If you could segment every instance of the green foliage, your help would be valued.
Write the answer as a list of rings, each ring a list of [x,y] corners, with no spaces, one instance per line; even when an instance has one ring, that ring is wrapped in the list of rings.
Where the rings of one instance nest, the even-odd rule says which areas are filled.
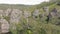
[[[45,11],[42,9],[45,7],[49,7],[49,9],[48,13],[50,12],[55,8],[59,11],[60,11],[59,8],[60,10],[60,6],[59,6],[54,2],[44,2],[38,5],[28,6],[30,5],[26,6],[28,5],[23,6],[25,5],[11,5],[10,9],[11,8],[15,8],[23,10],[21,11],[26,10],[31,11],[32,14],[35,9],[39,9],[39,13],[40,13],[35,20],[32,16],[28,18],[24,18],[26,17],[22,16],[20,21],[17,25],[17,23],[10,23],[10,32],[13,34],[60,34],[60,26],[55,24],[59,22],[60,22],[60,19],[58,19],[58,16],[54,16],[54,19],[52,16],[51,19],[50,18],[47,25],[47,20],[46,20],[48,15],[47,16],[47,12],[46,14]],[[6,19],[8,21],[10,19],[7,15],[6,17],[3,18]],[[5,7],[6,5],[4,6],[4,3],[3,5],[0,6],[3,6]],[[9,4],[7,7],[8,9]],[[38,16],[41,15],[41,17]],[[4,8],[2,7],[0,7],[2,8]],[[59,13],[60,12],[58,12],[58,13]],[[28,22],[27,20],[28,19]]]
[[[8,16],[4,16],[6,17],[2,17],[8,21],[10,20],[10,17]]]

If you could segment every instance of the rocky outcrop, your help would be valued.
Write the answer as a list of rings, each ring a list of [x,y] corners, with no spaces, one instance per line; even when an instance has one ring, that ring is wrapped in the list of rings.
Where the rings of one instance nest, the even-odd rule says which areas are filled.
[[[51,12],[49,12],[49,7],[45,7],[43,8],[44,11],[40,14],[40,10],[39,9],[35,9],[31,15],[31,12],[26,10],[22,11],[20,9],[11,9],[11,8],[9,8],[5,10],[0,10],[0,23],[2,24],[0,25],[1,32],[6,33],[9,32],[9,24],[12,27],[12,29],[16,29],[16,25],[15,24],[18,24],[23,16],[23,17],[27,19],[32,16],[35,20],[37,17],[38,19],[40,18],[41,21],[46,20],[46,21],[49,21],[49,19],[56,16],[60,16],[59,14],[60,14],[59,12],[58,13],[56,8],[52,9],[52,11]],[[9,17],[9,20],[6,20],[5,17]],[[40,17],[38,18],[38,17]],[[45,18],[45,17],[47,17]],[[27,21],[28,22],[28,20]],[[60,22],[59,23],[60,23]]]
[[[12,9],[10,8],[6,9],[4,12],[4,16],[9,16],[9,15],[12,11]]]
[[[1,26],[0,24],[1,28],[0,26],[1,30],[0,28],[1,32],[1,33],[5,33],[9,32],[9,25],[8,21],[7,21],[4,19],[0,19],[0,22]]]
[[[10,16],[10,22],[12,23],[16,23],[14,22],[18,23],[22,15],[22,11],[17,9],[13,9]]]
[[[4,10],[6,11],[0,10],[0,19],[1,27],[0,28],[2,29],[0,29],[2,33],[6,33],[9,32],[9,24],[11,25],[11,23],[12,25],[15,29],[15,25],[12,24],[12,23],[18,23],[19,22],[22,15],[22,11],[17,9],[11,9],[7,8],[9,9]],[[8,21],[4,18],[7,17],[5,18],[9,17],[9,20]],[[9,22],[9,23],[8,23],[8,22]]]
[[[23,17],[24,16],[26,18],[30,17],[31,16],[31,12],[25,10],[24,13]]]

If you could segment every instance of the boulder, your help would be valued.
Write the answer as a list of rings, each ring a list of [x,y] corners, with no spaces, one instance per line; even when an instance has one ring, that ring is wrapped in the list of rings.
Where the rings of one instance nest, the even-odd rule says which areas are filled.
[[[9,31],[9,25],[8,21],[7,21],[4,19],[0,19],[1,27],[0,27],[1,29],[1,33],[8,33]]]

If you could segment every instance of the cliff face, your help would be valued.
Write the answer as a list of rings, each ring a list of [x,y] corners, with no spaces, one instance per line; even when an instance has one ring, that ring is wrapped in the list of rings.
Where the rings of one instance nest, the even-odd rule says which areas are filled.
[[[45,6],[41,8],[37,6],[35,6],[33,7],[33,6],[29,6],[28,8],[26,5],[25,7],[19,7],[19,5],[16,7],[16,6],[12,6],[12,5],[10,6],[9,5],[7,7],[5,7],[6,5],[5,6],[4,5],[2,6],[2,5],[0,5],[0,23],[1,25],[0,25],[0,32],[2,32],[2,33],[7,33],[7,32],[12,31],[13,33],[17,33],[15,31],[17,31],[21,33],[22,32],[22,34],[25,34],[25,31],[29,30],[29,31],[33,31],[33,33],[35,34],[35,33],[37,34],[40,33],[41,31],[38,30],[42,30],[43,29],[44,31],[47,30],[48,31],[47,34],[48,34],[48,32],[50,32],[51,33],[52,30],[54,29],[54,30],[57,30],[60,31],[60,29],[58,29],[60,24],[60,6],[56,4],[52,4],[48,6]],[[57,28],[54,27],[56,26]],[[23,8],[21,9],[21,8]],[[49,28],[49,27],[51,27]],[[44,30],[44,29],[46,29]],[[27,8],[26,7],[27,7]],[[36,7],[37,7],[37,8]],[[23,9],[23,10],[22,9]],[[51,29],[50,29],[51,28]],[[48,29],[48,30],[47,30]],[[49,31],[48,30],[49,30]],[[14,32],[13,32],[14,31]],[[38,31],[39,31],[39,32]]]
[[[25,11],[23,11],[19,9],[10,9],[9,7],[8,9],[5,10],[0,10],[0,22],[2,23],[1,29],[2,29],[2,33],[3,31],[6,32],[6,31],[9,32],[8,28],[9,29],[9,25],[11,25],[11,26],[13,29],[16,29],[15,25],[11,25],[11,24],[15,23],[18,24],[21,20],[22,17],[26,18],[26,19],[30,17],[33,16],[34,19],[36,20],[36,18],[38,18],[38,17],[41,18],[43,20],[44,17],[48,16],[46,19],[48,19],[48,18],[50,19],[51,18],[56,16],[59,16],[59,14],[57,13],[57,10],[56,9],[52,9],[52,11],[50,12],[48,11],[50,9],[46,7],[45,6],[43,10],[45,11],[42,13],[39,11],[39,9],[36,9],[33,11],[33,13],[30,12],[30,11],[27,11],[25,10]],[[58,15],[57,14],[58,14]],[[40,16],[40,17],[39,16]],[[5,28],[4,27],[5,27]],[[4,29],[3,28],[4,28]]]
[[[6,10],[0,10],[0,22],[2,25],[1,25],[1,28],[3,33],[7,31],[7,32],[9,32],[9,25],[13,23],[17,23],[18,24],[20,21],[23,15],[24,18],[27,18],[31,16],[31,13],[29,11],[22,11],[18,9],[10,9],[10,8],[7,9]],[[15,30],[15,28],[13,24],[12,26],[14,27]],[[3,32],[3,31],[5,31]],[[4,27],[5,27],[5,28]],[[4,28],[4,29],[3,29]]]
[[[50,19],[51,18],[56,16],[59,16],[60,17],[56,9],[52,9],[52,11],[50,12],[48,11],[50,9],[46,7],[44,7],[43,11],[44,10],[44,12],[42,14],[39,9],[36,9],[33,11],[33,13],[30,12],[30,11],[26,11],[27,10],[23,11],[19,9],[11,9],[11,8],[9,8],[5,10],[0,10],[0,20],[2,24],[1,29],[2,29],[2,33],[4,30],[5,32],[7,31],[7,32],[9,32],[8,28],[9,29],[9,26],[10,24],[17,23],[18,24],[21,21],[21,19],[23,16],[24,18],[28,18],[30,17],[33,16],[33,17],[36,20],[36,18],[38,18],[38,17],[41,18],[43,20],[43,18],[45,18],[47,15],[48,17],[46,19],[48,19],[48,18]],[[13,29],[16,29],[15,25],[11,25],[11,26]],[[5,24],[3,25],[3,24]],[[40,17],[39,16],[40,16]],[[4,27],[5,27],[5,28]],[[4,28],[4,29],[3,29]]]

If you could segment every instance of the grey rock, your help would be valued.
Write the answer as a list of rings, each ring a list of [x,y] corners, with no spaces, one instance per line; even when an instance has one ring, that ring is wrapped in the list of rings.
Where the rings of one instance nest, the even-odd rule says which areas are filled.
[[[31,16],[31,12],[27,11],[24,11],[24,17],[27,18]]]
[[[57,9],[55,7],[51,12],[52,17],[53,17],[57,16]]]
[[[33,12],[33,16],[38,16],[39,14],[39,10],[37,9]]]
[[[36,16],[39,16],[39,10],[37,8],[33,13],[33,17],[34,19],[38,17]]]
[[[5,33],[9,32],[9,25],[8,21],[7,21],[4,19],[0,19],[1,29],[1,33]]]
[[[12,23],[16,23],[14,22],[18,23],[22,15],[22,11],[17,9],[13,9],[13,10],[10,17],[10,22]]]

